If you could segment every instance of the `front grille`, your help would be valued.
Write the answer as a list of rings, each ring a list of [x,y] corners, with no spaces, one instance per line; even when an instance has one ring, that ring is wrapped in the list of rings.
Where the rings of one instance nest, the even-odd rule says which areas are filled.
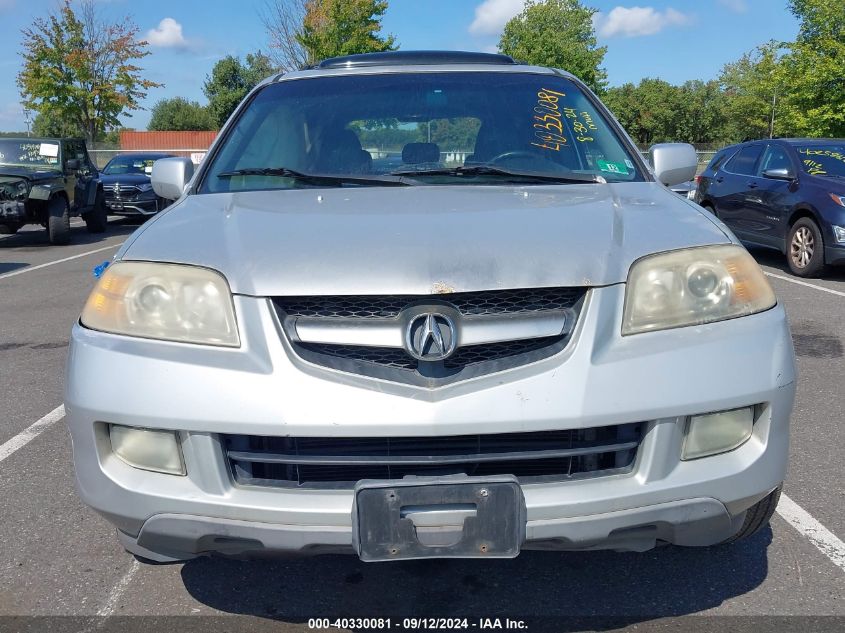
[[[454,355],[444,361],[444,365],[448,368],[460,368],[495,360],[504,359],[552,347],[561,337],[544,337],[535,339],[527,339],[464,347],[457,350]]]
[[[561,351],[567,344],[572,328],[558,336],[523,339],[462,347],[444,361],[435,363],[415,360],[401,348],[301,342],[294,333],[297,318],[355,321],[394,320],[399,329],[401,312],[413,305],[443,305],[455,310],[463,317],[475,319],[498,318],[569,310],[577,317],[586,294],[586,287],[499,290],[432,295],[324,296],[276,297],[273,301],[294,353],[311,363],[346,372],[387,380],[432,387],[495,372],[540,360]]]
[[[104,188],[104,195],[106,200],[110,201],[117,198],[123,201],[134,201],[140,193],[140,189],[134,185],[119,185],[119,197],[113,185],[106,185]]]
[[[572,308],[584,294],[584,288],[541,288],[485,291],[424,296],[413,295],[359,296],[308,296],[275,298],[275,303],[286,314],[292,317],[298,316],[332,318],[395,318],[406,307],[423,299],[434,302],[444,302],[454,306],[464,315],[490,315],[513,314]]]
[[[323,355],[337,358],[369,363],[383,367],[410,371],[414,371],[417,366],[417,361],[409,356],[403,349],[393,348],[324,344],[301,344],[297,346],[302,350],[317,355]]]
[[[438,437],[319,438],[222,435],[221,439],[234,481],[238,484],[279,487],[324,488],[351,488],[362,479],[394,480],[410,476],[440,476],[460,474],[471,476],[514,475],[522,483],[541,483],[630,472],[644,434],[644,423],[572,430]]]

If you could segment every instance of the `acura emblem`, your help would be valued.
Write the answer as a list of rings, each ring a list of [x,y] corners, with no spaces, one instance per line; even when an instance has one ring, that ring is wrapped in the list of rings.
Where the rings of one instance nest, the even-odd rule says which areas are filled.
[[[450,317],[440,313],[431,312],[419,314],[412,318],[408,324],[405,337],[405,350],[414,358],[421,361],[438,361],[446,359],[455,351],[457,340],[457,334],[454,322]]]

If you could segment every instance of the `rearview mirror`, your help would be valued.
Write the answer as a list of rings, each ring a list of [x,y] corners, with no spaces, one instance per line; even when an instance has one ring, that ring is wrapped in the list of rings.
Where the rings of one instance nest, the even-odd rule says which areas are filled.
[[[179,157],[158,159],[153,163],[151,175],[151,184],[157,196],[169,200],[177,200],[183,195],[184,191],[194,172],[194,165],[190,159]]]
[[[77,159],[68,159],[66,162],[66,169],[69,171],[74,171],[80,169],[80,161]]]
[[[693,146],[685,143],[663,143],[652,146],[649,150],[655,178],[666,186],[671,186],[692,180],[696,174],[699,159]]]
[[[766,178],[774,179],[779,180],[785,180],[790,181],[794,179],[794,175],[790,169],[784,168],[778,168],[776,169],[770,169],[764,170],[762,175]]]

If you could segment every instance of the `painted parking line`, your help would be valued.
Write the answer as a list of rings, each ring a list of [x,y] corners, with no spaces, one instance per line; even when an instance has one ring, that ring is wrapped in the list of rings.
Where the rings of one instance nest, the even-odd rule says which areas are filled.
[[[138,571],[140,567],[140,562],[136,559],[132,561],[129,569],[124,575],[116,584],[112,589],[105,604],[97,612],[97,616],[103,616],[107,617],[113,615],[119,604],[119,602],[128,588],[134,576]]]
[[[836,536],[790,498],[782,493],[776,512],[805,537],[830,560],[845,572],[845,543]]]
[[[818,290],[835,295],[845,297],[845,292],[832,289],[797,279],[765,271],[764,274],[770,277]]]
[[[108,250],[117,248],[122,245],[122,243],[96,249],[61,259],[25,268],[11,272],[0,274],[0,279],[11,277],[62,263]]]
[[[28,427],[1,445],[0,446],[0,462],[1,462],[26,445],[65,416],[65,406],[62,404]]]

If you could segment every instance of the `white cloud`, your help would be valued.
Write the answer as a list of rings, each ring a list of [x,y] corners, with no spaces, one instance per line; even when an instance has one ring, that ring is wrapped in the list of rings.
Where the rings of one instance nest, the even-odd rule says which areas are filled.
[[[469,28],[469,32],[475,35],[489,35],[498,34],[509,20],[521,12],[524,6],[524,0],[485,0],[475,8],[475,17]]]
[[[748,11],[748,6],[745,0],[718,0],[718,3],[734,13],[744,13]]]
[[[167,17],[162,19],[157,27],[148,31],[146,35],[146,40],[153,46],[175,48],[188,48],[188,42],[184,37],[182,31],[182,25],[173,18]]]
[[[599,35],[606,38],[617,36],[631,37],[653,35],[668,27],[675,26],[683,26],[692,23],[692,17],[669,7],[663,12],[650,7],[627,7],[617,6],[606,15],[600,12],[594,15],[594,24]]]

